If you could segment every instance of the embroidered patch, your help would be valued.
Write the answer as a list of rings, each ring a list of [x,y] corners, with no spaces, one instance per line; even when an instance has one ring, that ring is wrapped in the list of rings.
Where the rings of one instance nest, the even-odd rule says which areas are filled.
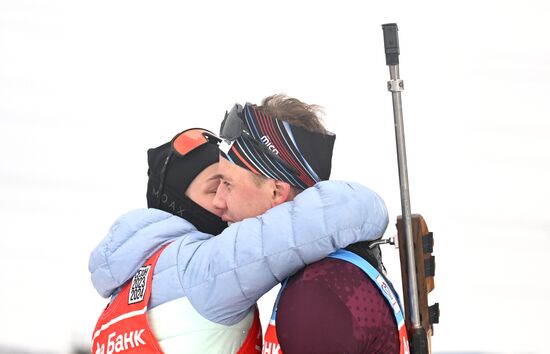
[[[130,288],[129,295],[128,304],[138,303],[144,299],[147,285],[147,277],[151,267],[149,264],[149,266],[141,267],[136,274],[132,279],[131,287]]]

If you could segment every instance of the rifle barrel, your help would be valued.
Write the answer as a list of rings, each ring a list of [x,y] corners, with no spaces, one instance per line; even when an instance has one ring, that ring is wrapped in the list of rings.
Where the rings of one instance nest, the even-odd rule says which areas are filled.
[[[395,23],[383,24],[384,42],[386,58],[386,63],[389,67],[390,77],[390,81],[388,81],[388,89],[392,94],[394,118],[398,163],[400,187],[402,215],[404,226],[406,244],[408,285],[410,304],[410,318],[413,332],[422,327],[420,318],[416,272],[412,231],[411,213],[406,153],[404,128],[401,98],[401,93],[404,89],[403,81],[400,79],[399,70],[399,51],[398,29]]]

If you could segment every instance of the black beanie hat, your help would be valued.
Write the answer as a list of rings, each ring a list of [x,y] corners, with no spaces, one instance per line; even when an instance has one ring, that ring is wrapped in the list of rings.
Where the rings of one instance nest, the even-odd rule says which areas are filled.
[[[171,141],[158,147],[148,150],[148,181],[146,197],[148,207],[160,209],[185,219],[190,222],[200,231],[215,235],[219,234],[228,225],[219,217],[200,206],[185,195],[187,189],[196,176],[206,168],[219,161],[219,150],[216,144],[208,143],[201,145],[184,156],[180,156],[171,152]],[[161,194],[161,171],[165,169],[163,185]]]

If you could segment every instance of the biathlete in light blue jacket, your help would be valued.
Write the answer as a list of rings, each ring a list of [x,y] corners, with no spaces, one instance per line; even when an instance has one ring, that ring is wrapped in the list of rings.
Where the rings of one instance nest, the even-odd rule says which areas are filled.
[[[272,208],[262,215],[234,223],[228,227],[219,217],[220,212],[212,202],[220,179],[216,172],[219,152],[214,134],[202,129],[191,129],[179,134],[170,142],[148,151],[149,177],[147,196],[149,209],[140,209],[125,214],[114,223],[107,235],[91,253],[89,267],[93,284],[102,297],[111,297],[111,305],[123,287],[134,283],[145,261],[164,245],[168,245],[161,253],[154,267],[150,299],[145,309],[148,322],[162,351],[168,353],[246,353],[259,350],[257,341],[247,348],[251,336],[257,339],[251,329],[258,320],[255,304],[259,298],[273,287],[306,265],[318,261],[336,250],[357,242],[379,239],[387,228],[388,218],[383,200],[374,192],[360,184],[337,181],[320,182],[298,194],[295,199]],[[114,318],[100,325],[94,333],[94,338],[106,337],[109,341],[103,345],[139,346],[144,340],[138,330],[124,337],[121,333],[108,333],[110,325],[122,319]]]

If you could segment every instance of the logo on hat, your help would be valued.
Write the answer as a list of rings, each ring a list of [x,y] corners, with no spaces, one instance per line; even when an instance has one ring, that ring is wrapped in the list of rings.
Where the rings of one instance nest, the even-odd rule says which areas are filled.
[[[263,135],[260,140],[261,140],[268,149],[269,150],[278,156],[279,152],[275,146],[270,142],[269,138],[265,135]]]
[[[157,208],[179,216],[183,218],[184,216],[185,209],[180,203],[176,204],[176,200],[172,199],[166,192],[160,195],[160,191],[154,187],[152,187],[152,193],[155,198],[160,199],[160,203]]]

